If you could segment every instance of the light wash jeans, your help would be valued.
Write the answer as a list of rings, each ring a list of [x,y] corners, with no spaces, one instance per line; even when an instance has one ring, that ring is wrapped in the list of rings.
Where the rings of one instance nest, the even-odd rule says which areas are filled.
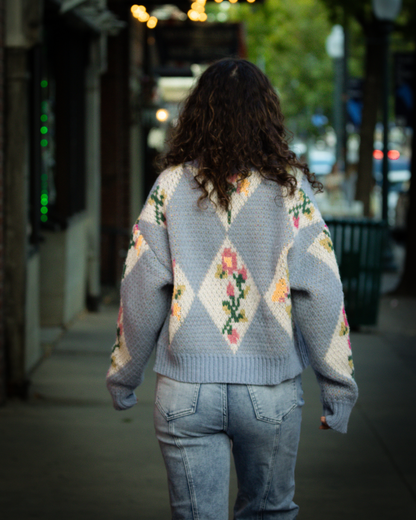
[[[300,375],[275,386],[263,386],[236,384],[201,384],[179,382],[158,374],[154,418],[156,432],[167,469],[170,500],[173,520],[228,520],[230,453],[232,448],[238,480],[238,494],[234,510],[234,520],[291,520],[297,518],[298,506],[292,501],[294,493],[294,474],[300,433],[301,409],[304,403]]]

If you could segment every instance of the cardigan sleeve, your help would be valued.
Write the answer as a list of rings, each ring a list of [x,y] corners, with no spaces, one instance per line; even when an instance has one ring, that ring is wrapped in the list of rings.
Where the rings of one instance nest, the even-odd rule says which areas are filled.
[[[112,397],[114,406],[118,410],[126,409],[136,404],[137,400],[134,393],[135,388],[140,385],[143,379],[143,374],[152,352],[157,342],[161,328],[168,316],[172,292],[172,274],[168,269],[159,259],[151,248],[141,232],[138,221],[134,226],[124,268],[120,291],[121,297],[117,326],[116,342],[113,347],[111,357],[111,365],[107,374],[107,387]]]
[[[301,331],[312,367],[315,372],[321,391],[321,399],[323,406],[323,413],[326,417],[328,426],[345,434],[351,411],[358,397],[358,388],[354,378],[354,370],[347,317],[345,313],[343,289],[329,231],[323,220],[319,221],[310,226],[300,229],[294,241],[294,245],[288,256],[294,321]]]

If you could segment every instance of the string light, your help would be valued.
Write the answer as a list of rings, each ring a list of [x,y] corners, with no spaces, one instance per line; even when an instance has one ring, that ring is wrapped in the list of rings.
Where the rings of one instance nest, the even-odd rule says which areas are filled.
[[[158,20],[155,16],[151,16],[147,22],[147,27],[151,29],[155,28],[157,24]]]
[[[134,18],[138,19],[141,23],[146,23],[147,27],[151,29],[155,28],[158,22],[158,21],[157,17],[153,16],[149,16],[151,15],[146,11],[146,7],[142,5],[136,5],[136,4],[131,7],[131,12]]]

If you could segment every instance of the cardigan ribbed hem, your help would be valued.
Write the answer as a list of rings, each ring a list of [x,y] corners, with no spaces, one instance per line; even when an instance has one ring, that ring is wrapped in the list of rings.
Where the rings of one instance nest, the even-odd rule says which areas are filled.
[[[197,383],[227,383],[238,384],[271,385],[278,384],[285,380],[295,377],[301,373],[304,368],[299,360],[292,357],[282,358],[268,358],[261,356],[246,355],[228,356],[211,354],[207,355],[201,354],[177,354],[167,353],[167,355],[157,355],[154,371],[169,378],[184,382]]]
[[[355,402],[326,402],[323,406],[323,414],[326,418],[327,423],[330,428],[337,431],[341,433],[347,433],[347,428],[350,415]]]

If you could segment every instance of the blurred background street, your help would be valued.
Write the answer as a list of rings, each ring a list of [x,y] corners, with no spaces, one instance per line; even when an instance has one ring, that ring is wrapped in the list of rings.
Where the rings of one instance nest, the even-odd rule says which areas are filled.
[[[144,385],[137,391],[139,405],[123,413],[114,412],[104,382],[115,334],[120,281],[132,227],[160,170],[154,160],[167,149],[167,142],[177,122],[181,104],[202,72],[215,60],[230,56],[249,59],[267,74],[279,95],[287,128],[292,134],[289,147],[315,174],[325,189],[315,197],[330,230],[340,269],[360,391],[347,436],[319,430],[320,405],[317,385],[309,368],[304,375],[306,402],[297,474],[297,496],[303,520],[352,518],[366,520],[416,518],[415,394],[416,390],[416,190],[415,176],[416,4],[413,0],[199,0],[149,0],[140,6],[131,0],[0,0],[0,468],[0,518],[6,520],[96,518],[158,520],[170,518],[164,465],[153,432],[152,413],[155,378],[151,361]],[[231,503],[236,491],[236,481],[232,475]]]

